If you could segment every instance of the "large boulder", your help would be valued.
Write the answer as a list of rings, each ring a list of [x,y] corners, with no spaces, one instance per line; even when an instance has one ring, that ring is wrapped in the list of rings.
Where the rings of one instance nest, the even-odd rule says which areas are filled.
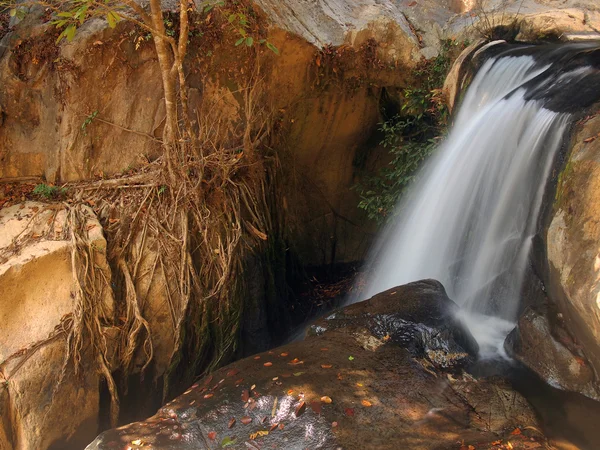
[[[77,306],[71,254],[73,250],[66,209],[62,204],[45,204],[37,202],[27,202],[0,210],[0,322],[2,326],[0,344],[0,444],[1,450],[54,449],[81,446],[99,428],[100,378],[93,355],[84,349],[82,353],[80,372],[75,374],[73,365],[66,362],[67,334],[73,322],[73,314]],[[105,257],[106,244],[101,227],[91,209],[85,207],[87,240],[96,250],[95,264],[110,281],[110,276]],[[102,297],[105,314],[110,315],[113,307],[111,294]]]
[[[459,352],[466,356],[472,350],[469,335],[454,318],[454,305],[438,282],[426,280],[390,290],[364,302],[340,309],[316,323],[306,339],[231,364],[200,380],[181,396],[164,406],[152,418],[102,433],[87,449],[132,449],[150,447],[156,449],[244,448],[327,449],[396,449],[400,448],[423,449],[466,447],[487,448],[507,439],[517,449],[533,443],[520,432],[509,435],[517,427],[536,426],[536,419],[523,398],[500,379],[476,379],[461,371],[458,363],[452,366],[452,374],[445,371],[439,363],[441,349],[434,354],[415,341],[422,336],[413,330],[425,327],[447,342],[446,353]]]
[[[563,315],[568,329],[575,335],[578,345],[582,346],[597,374],[600,369],[600,287],[598,275],[600,264],[600,138],[600,115],[596,114],[583,120],[576,128],[573,136],[571,153],[559,180],[555,203],[555,209],[547,235],[547,252],[551,275],[550,293],[557,302],[560,311]]]
[[[595,375],[592,367],[583,357],[583,353],[577,347],[566,330],[560,327],[559,319],[562,315],[557,316],[552,324],[549,319],[549,311],[539,311],[535,308],[528,307],[519,319],[517,327],[510,333],[505,343],[506,350],[511,356],[520,361],[535,372],[544,380],[551,385],[557,388],[573,392],[578,392],[594,399],[600,399],[598,388],[595,384]]]

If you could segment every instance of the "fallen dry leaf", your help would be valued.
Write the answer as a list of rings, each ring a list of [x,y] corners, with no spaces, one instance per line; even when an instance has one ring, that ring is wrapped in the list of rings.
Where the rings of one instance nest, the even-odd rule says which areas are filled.
[[[253,440],[257,438],[257,437],[261,437],[265,436],[269,434],[269,431],[265,430],[260,430],[256,432],[251,434],[250,436],[250,440]]]
[[[345,414],[348,416],[354,416],[354,409],[352,408],[346,408],[345,410]]]
[[[361,404],[366,407],[371,407],[372,405],[373,404],[369,401],[367,400],[363,400],[362,399]]]
[[[289,353],[288,352],[284,352],[280,354],[281,357],[285,357],[289,356]]]
[[[259,356],[256,356],[255,355],[254,360],[258,360],[262,357]]]
[[[212,397],[213,397],[214,394],[210,393],[205,395],[204,394],[204,399],[208,399]]]
[[[321,368],[325,369],[329,369],[333,367],[331,364],[321,364]]]
[[[230,429],[235,425],[236,421],[236,419],[232,417],[229,422],[228,424],[228,428]]]
[[[247,425],[251,423],[252,422],[252,418],[248,416],[245,416],[241,418],[241,422],[245,425]]]
[[[303,363],[305,362],[298,359],[299,358],[294,358],[293,360],[288,363],[288,364],[293,365],[305,364]]]
[[[338,426],[338,422],[334,421],[333,423],[332,421],[332,428],[334,428]]]
[[[266,367],[270,367],[274,364],[271,362],[265,362],[263,365]]]
[[[278,426],[280,424],[273,424],[270,428],[269,432],[270,431],[271,432],[275,430]]]
[[[322,396],[320,400],[322,400],[320,401],[327,404],[331,404],[332,403],[332,399],[328,396]]]
[[[215,440],[216,439],[217,433],[214,431],[212,431],[208,433],[208,438],[212,440]]]
[[[322,409],[322,404],[320,401],[316,401],[316,400],[310,403],[311,408],[316,414],[320,414]]]
[[[228,371],[226,375],[228,377],[232,377],[238,374],[239,372],[240,371],[236,369],[232,369]]]
[[[249,391],[245,389],[245,390],[242,391],[241,398],[243,402],[247,402],[249,398]]]
[[[304,413],[306,409],[306,403],[303,401],[297,405],[297,406],[295,410],[295,416],[298,417]]]
[[[518,435],[522,434],[522,432],[520,428],[515,428],[511,433],[511,435]]]

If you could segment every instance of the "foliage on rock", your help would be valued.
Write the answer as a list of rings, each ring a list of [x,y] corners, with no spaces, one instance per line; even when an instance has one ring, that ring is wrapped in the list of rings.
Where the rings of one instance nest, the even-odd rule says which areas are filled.
[[[364,209],[370,219],[382,224],[394,216],[393,211],[402,194],[414,179],[423,162],[436,148],[446,130],[448,122],[448,110],[443,100],[441,89],[456,51],[460,46],[457,41],[447,40],[442,43],[441,51],[436,58],[429,60],[422,60],[413,74],[418,84],[404,89],[402,93],[402,105],[399,113],[380,124],[380,128],[383,138],[380,144],[389,151],[391,161],[374,176],[368,177],[354,187],[360,195],[359,208]]]

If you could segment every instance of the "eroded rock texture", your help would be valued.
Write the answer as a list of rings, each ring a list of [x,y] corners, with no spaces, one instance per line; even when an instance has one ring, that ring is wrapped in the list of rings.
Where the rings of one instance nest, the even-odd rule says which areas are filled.
[[[366,301],[338,310],[315,324],[312,335],[301,341],[233,363],[200,380],[181,396],[166,405],[148,420],[105,432],[88,446],[88,450],[136,448],[175,449],[249,448],[322,449],[414,449],[455,448],[459,442],[484,448],[519,426],[534,425],[535,420],[524,399],[501,381],[492,379],[476,380],[460,371],[473,351],[471,337],[454,319],[453,311],[456,307],[438,282],[425,280],[389,290]],[[420,334],[410,332],[419,326],[429,328],[445,346],[432,353]],[[452,375],[438,364],[443,353],[444,360],[454,359]],[[529,438],[514,438],[514,448],[521,448],[520,443],[529,443]]]

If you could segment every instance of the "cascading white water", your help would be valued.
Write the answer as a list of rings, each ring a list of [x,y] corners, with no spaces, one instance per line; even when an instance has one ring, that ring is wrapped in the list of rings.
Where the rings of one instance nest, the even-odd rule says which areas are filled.
[[[478,342],[482,357],[502,354],[503,339],[514,326],[523,277],[547,178],[569,119],[567,114],[557,113],[544,108],[540,100],[525,100],[525,84],[549,68],[541,66],[530,56],[511,56],[488,60],[478,72],[467,92],[454,125],[446,141],[426,165],[409,193],[399,206],[399,221],[384,232],[374,253],[373,275],[361,297],[366,298],[392,287],[424,278],[435,278],[443,283],[450,297],[461,306],[463,319]]]

